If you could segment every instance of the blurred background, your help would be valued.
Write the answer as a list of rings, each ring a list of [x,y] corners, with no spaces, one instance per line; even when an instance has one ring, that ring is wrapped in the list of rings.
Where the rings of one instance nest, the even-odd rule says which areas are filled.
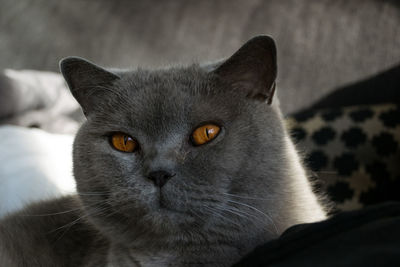
[[[61,58],[72,55],[80,56],[107,67],[130,68],[142,67],[149,68],[178,64],[203,63],[217,60],[229,56],[251,37],[261,34],[268,34],[275,38],[278,49],[278,93],[284,114],[293,116],[296,125],[299,147],[309,152],[322,151],[324,155],[318,154],[308,161],[314,172],[328,181],[326,188],[338,181],[342,182],[355,173],[365,176],[352,184],[340,185],[332,195],[339,194],[338,203],[354,203],[354,198],[359,198],[364,191],[380,183],[368,173],[370,169],[389,180],[394,181],[398,174],[397,163],[399,159],[398,146],[398,115],[400,67],[400,2],[395,0],[303,0],[252,0],[200,1],[190,0],[156,1],[101,0],[95,1],[65,0],[0,0],[0,124],[42,129],[57,139],[57,134],[73,134],[83,119],[79,109],[71,98],[60,76],[49,72],[58,72],[58,63]],[[327,109],[332,113],[349,114],[366,105],[370,111],[383,110],[393,117],[390,125],[373,123],[363,132],[366,137],[365,147],[358,151],[359,145],[349,147],[342,137],[352,123],[360,124],[350,119],[336,120],[337,125],[326,120],[306,124],[307,120],[317,117],[322,119]],[[3,159],[0,164],[0,183],[5,194],[11,190],[6,187],[6,177],[17,176],[21,174],[4,170],[5,162],[13,162],[9,144],[3,140],[0,146]],[[382,156],[372,144],[375,136],[380,136],[376,129],[387,128],[393,139],[381,141],[397,149],[389,157]],[[355,153],[357,165],[350,173],[338,171],[340,153]],[[328,127],[334,130],[331,146],[319,143],[313,138],[319,127]],[[26,156],[23,133],[26,129],[17,128],[20,134],[16,143],[23,148],[14,157]],[[383,170],[374,163],[382,157],[391,163]],[[53,155],[54,149],[49,148],[43,155]],[[330,135],[326,131],[319,135],[328,140]],[[15,135],[8,132],[3,135],[10,138]],[[341,151],[332,148],[337,146],[340,141]],[[394,186],[386,181],[385,188]],[[336,154],[329,156],[334,149]],[[380,119],[379,114],[373,118]],[[364,151],[374,151],[369,154]]]
[[[66,0],[53,1],[45,0],[1,0],[0,17],[0,68],[28,69],[58,71],[58,63],[61,58],[72,55],[82,56],[102,65],[118,67],[157,67],[161,65],[211,61],[228,56],[250,38],[259,34],[267,34],[275,37],[278,48],[279,86],[285,94],[282,103],[285,111],[290,112],[311,103],[327,92],[342,85],[354,82],[399,64],[400,58],[400,2],[395,0],[303,0],[246,0],[206,1],[187,0],[157,1],[102,0],[96,1]]]

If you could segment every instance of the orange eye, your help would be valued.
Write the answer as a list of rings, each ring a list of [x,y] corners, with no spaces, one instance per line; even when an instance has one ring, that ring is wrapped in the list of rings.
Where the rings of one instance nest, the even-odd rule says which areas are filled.
[[[126,134],[122,133],[114,133],[111,137],[111,143],[114,148],[120,151],[129,153],[133,152],[137,149],[138,145],[138,144],[133,138]]]
[[[194,145],[199,146],[197,145],[202,145],[209,142],[215,138],[218,134],[220,131],[220,127],[216,125],[212,124],[207,124],[197,128],[192,134],[192,140],[194,144]]]

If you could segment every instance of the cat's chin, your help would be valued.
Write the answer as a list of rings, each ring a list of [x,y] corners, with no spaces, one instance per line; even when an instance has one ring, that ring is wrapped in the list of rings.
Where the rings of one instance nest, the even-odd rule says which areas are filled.
[[[188,226],[197,222],[193,215],[185,211],[180,210],[174,207],[173,203],[159,199],[154,199],[154,203],[148,203],[149,205],[143,210],[145,210],[141,217],[136,221],[143,226],[142,227],[151,229],[152,231],[159,232],[163,234],[168,233],[172,233],[177,231],[181,231],[181,227]]]
[[[161,201],[159,206],[147,214],[145,217],[150,220],[156,225],[161,224],[163,229],[168,231],[169,230],[175,230],[180,226],[186,224],[195,223],[195,218],[191,215],[187,213],[180,211],[164,205],[163,205]]]

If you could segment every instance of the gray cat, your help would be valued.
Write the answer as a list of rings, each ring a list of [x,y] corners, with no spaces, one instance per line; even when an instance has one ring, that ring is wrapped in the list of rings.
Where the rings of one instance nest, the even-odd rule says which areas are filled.
[[[150,71],[111,72],[82,59],[73,57],[64,59],[60,64],[62,72],[74,96],[80,104],[87,118],[76,136],[74,147],[74,173],[77,184],[78,195],[32,205],[20,212],[9,216],[0,223],[0,266],[230,266],[257,246],[280,235],[285,229],[294,224],[317,221],[325,218],[325,213],[311,189],[298,155],[284,127],[277,99],[273,99],[277,69],[275,43],[269,36],[258,36],[247,42],[230,58],[212,68],[195,65]]]

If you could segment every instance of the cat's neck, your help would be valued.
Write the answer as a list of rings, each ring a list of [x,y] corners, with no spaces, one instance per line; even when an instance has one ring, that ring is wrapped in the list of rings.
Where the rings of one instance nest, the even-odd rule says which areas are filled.
[[[288,197],[288,206],[286,210],[291,213],[291,218],[283,220],[287,225],[283,226],[283,230],[295,224],[315,222],[323,220],[327,218],[326,212],[320,202],[317,195],[313,193],[312,187],[306,173],[300,158],[299,154],[296,149],[290,138],[286,134],[285,138],[287,161],[287,175],[290,180],[287,190],[292,193],[286,197]]]

